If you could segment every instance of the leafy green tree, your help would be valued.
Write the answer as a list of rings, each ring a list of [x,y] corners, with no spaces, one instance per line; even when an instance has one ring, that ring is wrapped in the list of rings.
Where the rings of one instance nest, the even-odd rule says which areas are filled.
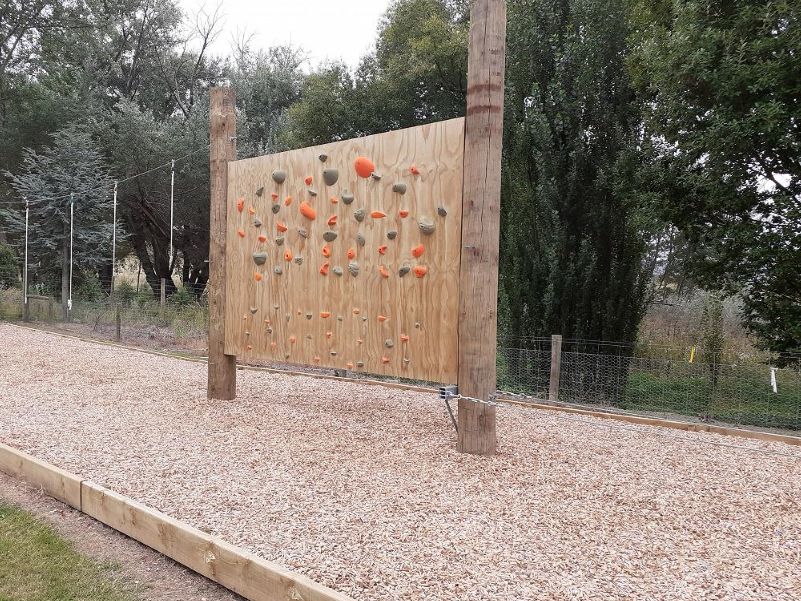
[[[667,177],[657,184],[671,195],[670,202],[661,204],[661,214],[682,230],[691,250],[687,266],[701,283],[743,296],[745,325],[760,338],[765,347],[775,351],[801,350],[801,237],[801,131],[801,91],[798,50],[801,45],[801,4],[795,1],[711,0],[665,0],[634,3],[634,51],[629,64],[640,93],[646,98],[647,136],[654,162],[662,162]]]
[[[18,284],[20,268],[18,259],[13,249],[5,244],[0,244],[0,288],[8,288]]]
[[[507,333],[515,336],[561,334],[570,338],[632,342],[647,304],[651,273],[644,259],[657,225],[648,209],[649,198],[640,192],[638,182],[643,175],[643,158],[638,151],[640,118],[638,103],[629,85],[624,60],[628,50],[627,5],[621,0],[580,1],[514,0],[509,3],[504,166],[502,202],[501,284]]]
[[[109,263],[112,228],[110,195],[113,185],[107,166],[95,142],[85,127],[71,126],[60,130],[53,135],[51,145],[40,151],[25,150],[21,171],[17,175],[6,173],[19,199],[27,199],[30,204],[29,227],[29,262],[39,265],[31,275],[43,283],[53,282],[60,276],[62,302],[66,308],[69,287],[70,247],[70,210],[72,201],[74,211],[73,238],[73,274],[96,272]],[[25,217],[24,205],[0,211],[7,230],[18,238],[24,237]]]

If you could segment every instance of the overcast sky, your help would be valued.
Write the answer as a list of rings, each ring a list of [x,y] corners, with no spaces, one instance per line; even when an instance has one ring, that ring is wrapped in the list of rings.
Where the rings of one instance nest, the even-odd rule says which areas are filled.
[[[224,16],[222,30],[211,51],[214,55],[230,54],[231,40],[243,32],[254,34],[251,47],[258,49],[288,43],[304,48],[308,53],[310,64],[316,65],[327,59],[341,59],[351,66],[356,66],[359,58],[373,47],[378,22],[391,0],[221,0],[221,11]],[[213,11],[219,0],[178,0],[190,19],[202,5],[208,11]]]

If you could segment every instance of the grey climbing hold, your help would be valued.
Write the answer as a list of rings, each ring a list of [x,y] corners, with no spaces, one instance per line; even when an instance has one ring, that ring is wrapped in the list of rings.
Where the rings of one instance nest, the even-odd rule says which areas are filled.
[[[255,307],[250,307],[250,310],[251,314],[255,314],[256,313],[258,309]]]
[[[356,364],[357,367],[361,368],[365,365],[363,361],[357,361]]]
[[[388,338],[384,342],[384,346],[388,348],[392,348],[394,347],[394,343],[393,340]]]
[[[309,334],[307,334],[305,338],[309,340],[312,340],[312,336]]]
[[[277,275],[281,275],[283,271],[281,266],[275,266],[274,269],[274,273]]]
[[[330,351],[331,356],[335,356],[337,355],[337,351]]]
[[[257,228],[262,226],[262,222],[261,221],[258,217],[254,217],[253,222],[254,227],[258,227]]]
[[[306,229],[304,228],[297,228],[297,231],[299,235],[303,238],[308,238],[308,233]]]
[[[255,194],[257,197],[261,197],[263,195],[264,191],[264,185],[256,190]]]
[[[274,203],[271,209],[274,214],[276,214],[278,213],[280,209],[280,206],[277,202],[275,205]]]
[[[305,316],[307,320],[311,320],[313,316],[312,313],[308,312],[305,315]]]
[[[255,252],[252,256],[254,263],[258,265],[264,265],[267,260],[267,253],[263,252]]]
[[[250,332],[248,331],[246,331],[244,332],[245,336],[250,336]]]
[[[317,192],[315,189],[308,189],[307,191],[310,196],[315,197],[316,197],[318,193]]]
[[[418,322],[415,322],[415,328],[419,329],[421,326],[422,325]]]
[[[343,271],[341,267],[337,266],[334,266],[332,270],[334,274],[338,276],[342,276],[343,275]]]
[[[332,242],[336,239],[338,235],[336,231],[328,231],[324,232],[323,237],[326,242]]]
[[[439,206],[437,209],[438,215],[442,217],[448,216],[447,215],[447,211],[444,206]]]
[[[354,213],[354,218],[355,218],[357,222],[361,222],[364,220],[366,213],[364,209],[360,208],[361,209],[357,209]]]
[[[357,243],[361,246],[365,246],[366,242],[366,240],[363,234],[362,233],[358,233],[356,237],[356,239]]]
[[[395,182],[392,187],[392,191],[399,194],[405,194],[407,187],[405,183],[401,182]]]
[[[365,322],[369,319],[365,316],[363,316],[362,319],[363,322]]]
[[[347,191],[343,191],[341,195],[341,199],[344,204],[349,205],[354,201],[355,197],[353,193]]]
[[[404,357],[403,359],[403,363],[408,364],[410,361],[410,359]]]
[[[371,177],[375,180],[380,180],[381,178],[381,174],[375,171],[371,174]]]
[[[406,265],[404,265],[399,269],[398,273],[400,277],[402,277],[408,274],[411,270],[410,266]]]
[[[276,304],[272,307],[274,307],[274,310],[278,310],[279,309],[279,305]]]
[[[359,272],[359,267],[358,263],[354,262],[350,262],[348,266],[349,273],[353,276],[357,276]]]
[[[283,236],[279,236],[275,238],[275,241],[276,245],[281,246],[284,244],[284,238]]]
[[[398,232],[394,230],[391,230],[387,232],[387,238],[390,240],[394,240],[397,236]]]
[[[268,326],[266,329],[266,331],[268,334],[272,334],[273,332],[273,328]]]
[[[290,355],[289,353],[285,353],[284,356],[285,359],[287,359],[291,356]]]
[[[344,318],[342,317],[344,316],[338,315],[337,317],[337,321],[342,322]]]
[[[328,158],[328,155],[324,153],[320,153],[322,154],[318,155],[318,159],[322,162],[326,162]]]
[[[286,313],[286,321],[289,322],[291,318],[291,314],[290,313]]]
[[[435,224],[430,218],[426,217],[422,217],[418,222],[419,228],[423,234],[430,235],[435,231]]]
[[[284,170],[276,170],[272,172],[272,178],[276,183],[281,184],[286,180],[287,175]]]
[[[333,186],[338,181],[339,173],[337,169],[330,168],[323,171],[323,177],[324,183],[328,186]]]
[[[294,259],[294,263],[298,265],[302,265],[303,261],[303,257],[301,256],[296,256]]]

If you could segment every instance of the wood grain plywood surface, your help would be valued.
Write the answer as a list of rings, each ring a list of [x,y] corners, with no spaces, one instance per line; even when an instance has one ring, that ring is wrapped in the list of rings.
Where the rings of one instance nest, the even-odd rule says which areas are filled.
[[[464,135],[464,119],[457,119],[376,135],[229,163],[225,352],[244,358],[260,358],[447,383],[456,382]],[[373,162],[376,177],[359,177],[353,164],[361,156]],[[301,203],[315,212],[314,220],[302,214]],[[281,184],[272,177],[277,170],[286,174]],[[419,257],[412,251],[421,245],[425,248]]]

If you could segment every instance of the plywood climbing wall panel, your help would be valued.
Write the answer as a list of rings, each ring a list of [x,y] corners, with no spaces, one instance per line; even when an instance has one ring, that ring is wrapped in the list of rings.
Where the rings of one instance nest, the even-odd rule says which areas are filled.
[[[464,120],[456,119],[397,131],[229,163],[225,352],[245,359],[256,358],[449,383],[456,382]]]

